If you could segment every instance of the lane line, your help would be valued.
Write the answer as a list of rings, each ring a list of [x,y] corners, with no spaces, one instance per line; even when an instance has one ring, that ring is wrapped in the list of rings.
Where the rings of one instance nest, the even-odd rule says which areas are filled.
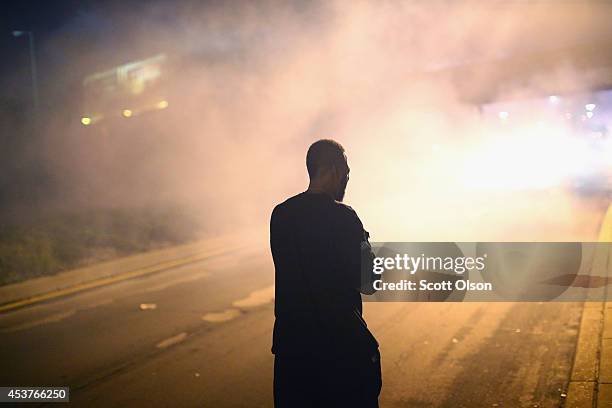
[[[238,308],[250,308],[259,306],[273,301],[275,296],[275,287],[276,286],[272,285],[263,289],[254,291],[250,293],[247,297],[233,302],[232,305]]]
[[[77,309],[51,315],[41,319],[26,322],[3,329],[0,330],[0,332],[5,333],[10,333],[24,330],[32,328],[40,325],[59,322],[63,320],[76,314]]]
[[[158,348],[166,348],[181,342],[185,340],[187,337],[187,332],[183,332],[176,335],[166,339],[160,342],[155,346]]]
[[[253,308],[264,305],[273,301],[274,299],[274,285],[262,289],[251,292],[247,297],[232,302],[232,307],[220,312],[209,312],[202,316],[202,320],[213,323],[220,323],[232,320],[242,315],[244,309]]]
[[[241,310],[231,308],[225,310],[221,312],[214,312],[206,313],[203,317],[202,315],[202,320],[209,322],[215,323],[219,323],[228,321],[234,319],[242,314]]]
[[[210,273],[206,271],[200,272],[186,277],[173,279],[172,281],[160,283],[160,284],[148,287],[138,293],[145,293],[159,291],[178,285],[192,282],[209,277]]]

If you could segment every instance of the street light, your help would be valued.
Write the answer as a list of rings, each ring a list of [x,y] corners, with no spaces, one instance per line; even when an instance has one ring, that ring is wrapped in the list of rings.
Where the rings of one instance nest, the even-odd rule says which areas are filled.
[[[33,96],[33,102],[35,111],[38,110],[39,101],[38,92],[37,78],[36,59],[35,54],[34,35],[32,31],[15,30],[11,33],[15,37],[20,37],[27,34],[29,41],[29,46],[31,69],[32,82]]]

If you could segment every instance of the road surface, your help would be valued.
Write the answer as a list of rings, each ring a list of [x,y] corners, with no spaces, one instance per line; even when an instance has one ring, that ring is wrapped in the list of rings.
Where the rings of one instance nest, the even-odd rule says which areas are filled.
[[[270,350],[273,319],[273,270],[267,249],[258,249],[216,257],[142,278],[127,281],[0,315],[0,385],[71,386],[71,405],[91,407],[147,406],[152,407],[268,407],[272,405],[272,357]],[[381,407],[457,407],[490,406],[558,407],[562,402],[573,360],[582,306],[574,303],[439,303],[366,303],[365,317],[381,345],[384,384],[381,399]],[[141,304],[149,305],[150,309],[141,310]]]

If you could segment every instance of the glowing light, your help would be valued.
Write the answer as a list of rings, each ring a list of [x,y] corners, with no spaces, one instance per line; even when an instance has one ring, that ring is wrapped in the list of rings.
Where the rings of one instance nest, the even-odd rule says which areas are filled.
[[[594,114],[592,111],[587,111],[586,114],[587,118],[592,118]]]
[[[560,98],[559,97],[555,95],[552,95],[548,97],[550,103],[555,104],[559,102],[560,100]]]
[[[163,100],[159,102],[158,101],[157,105],[156,105],[158,109],[164,109],[168,107],[169,106],[168,101],[164,100]]]
[[[122,115],[127,118],[131,117],[133,114],[133,112],[132,111],[128,109],[125,109],[122,111]]]
[[[500,111],[498,115],[501,120],[505,120],[509,117],[509,113],[505,111],[502,111],[501,113]]]
[[[81,123],[86,126],[90,125],[92,122],[91,118],[87,117],[82,117],[81,119]]]
[[[585,109],[590,112],[591,112],[596,108],[596,104],[590,103],[585,105]]]
[[[460,182],[469,189],[507,191],[549,188],[561,185],[566,180],[576,174],[589,169],[591,157],[585,143],[570,136],[570,132],[558,125],[546,123],[522,126],[512,130],[511,134],[495,135],[469,155],[459,175]]]

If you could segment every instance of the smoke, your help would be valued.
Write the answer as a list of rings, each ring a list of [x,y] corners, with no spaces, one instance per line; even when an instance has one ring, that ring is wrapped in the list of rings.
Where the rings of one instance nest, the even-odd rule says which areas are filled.
[[[589,206],[586,217],[576,217],[576,200],[564,190],[501,193],[468,190],[458,179],[471,153],[486,137],[476,105],[465,102],[461,90],[486,93],[496,75],[486,64],[519,53],[536,52],[585,43],[607,35],[610,7],[600,3],[511,2],[507,4],[474,2],[332,2],[251,2],[172,5],[157,1],[138,11],[118,6],[106,14],[122,32],[96,48],[96,56],[81,47],[69,65],[100,70],[112,67],[101,62],[122,59],[120,63],[163,52],[175,60],[167,110],[113,125],[80,126],[77,116],[49,123],[46,148],[49,172],[55,177],[61,199],[55,206],[120,206],[178,204],[197,215],[208,231],[233,231],[266,225],[273,205],[307,188],[305,153],[309,144],[320,138],[334,138],[345,146],[352,172],[345,201],[356,209],[374,240],[439,240],[578,239],[590,236],[596,221]],[[509,84],[498,97],[536,94],[551,86],[549,76],[518,86]],[[482,67],[458,81],[435,73],[466,64]],[[580,73],[571,67],[561,67],[556,81],[580,86]],[[57,48],[75,46],[65,32],[50,45]],[[562,224],[565,235],[545,236],[544,229]],[[86,29],[88,18],[81,16],[77,26]]]

